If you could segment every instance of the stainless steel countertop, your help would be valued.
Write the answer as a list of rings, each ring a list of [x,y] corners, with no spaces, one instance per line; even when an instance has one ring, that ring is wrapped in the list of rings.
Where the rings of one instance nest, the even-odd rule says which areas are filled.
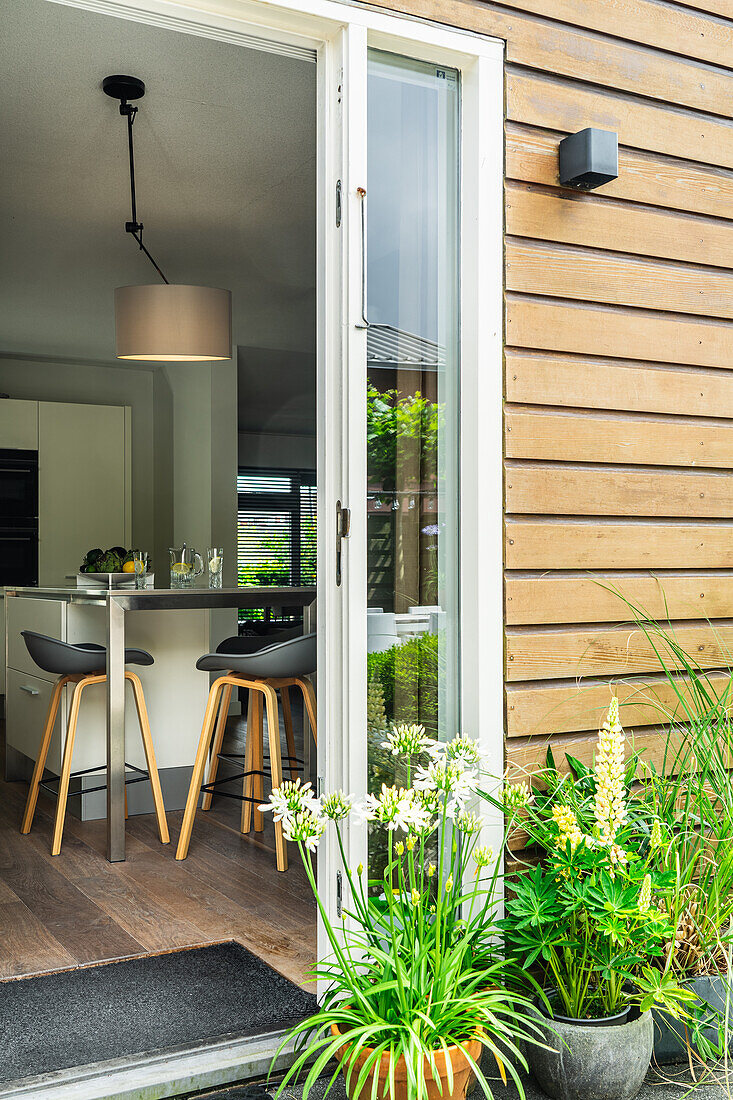
[[[316,587],[245,587],[214,589],[194,586],[189,589],[176,589],[154,588],[138,590],[134,589],[80,588],[72,586],[44,587],[8,586],[4,588],[5,596],[57,600],[77,604],[107,605],[111,600],[125,610],[207,609],[218,608],[248,608],[294,606],[307,606],[316,600]]]

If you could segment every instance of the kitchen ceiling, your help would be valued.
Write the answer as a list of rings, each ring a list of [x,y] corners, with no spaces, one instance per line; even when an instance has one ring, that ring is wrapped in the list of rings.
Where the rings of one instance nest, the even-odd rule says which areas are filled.
[[[4,0],[0,41],[0,252],[0,353],[107,361],[114,359],[114,286],[157,281],[154,270],[123,229],[129,214],[126,132],[117,104],[100,91],[103,76],[125,72],[143,78],[147,89],[135,125],[138,216],[145,226],[145,241],[171,282],[204,284],[232,289],[235,344],[313,355],[315,322],[315,65],[304,60],[257,51],[59,5],[47,0]]]

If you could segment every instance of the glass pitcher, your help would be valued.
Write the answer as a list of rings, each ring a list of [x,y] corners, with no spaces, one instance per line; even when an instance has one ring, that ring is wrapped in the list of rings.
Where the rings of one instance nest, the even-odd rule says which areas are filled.
[[[204,568],[202,557],[194,548],[188,547],[185,543],[179,548],[169,548],[170,558],[170,588],[186,588],[190,586],[195,578],[202,575]]]

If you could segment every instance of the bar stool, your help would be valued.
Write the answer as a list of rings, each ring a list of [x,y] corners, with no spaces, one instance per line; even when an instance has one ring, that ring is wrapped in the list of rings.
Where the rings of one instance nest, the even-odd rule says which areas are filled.
[[[261,648],[252,654],[215,653],[202,656],[195,665],[200,671],[213,672],[226,671],[213,684],[210,691],[182,824],[176,856],[177,860],[186,859],[200,791],[204,791],[203,809],[209,809],[214,786],[239,778],[243,778],[243,796],[228,794],[242,801],[241,832],[249,832],[254,809],[254,831],[263,831],[263,816],[257,807],[263,802],[263,778],[269,774],[274,789],[282,783],[282,770],[277,692],[281,691],[291,776],[297,764],[289,703],[285,704],[287,689],[295,686],[301,691],[315,741],[317,737],[315,692],[311,683],[306,677],[316,671],[316,633]],[[241,775],[217,781],[216,777],[232,690],[245,687],[249,689],[249,698],[244,769]],[[278,871],[287,871],[287,850],[281,822],[275,822],[276,858]],[[263,767],[263,700],[266,708],[269,746],[269,773]],[[202,786],[207,756],[211,747],[211,762],[207,783]]]
[[[99,770],[94,768],[75,773],[70,772],[82,692],[87,686],[106,682],[106,648],[94,643],[71,644],[31,631],[21,631],[30,656],[41,669],[59,676],[53,691],[30,786],[21,828],[22,835],[30,832],[63,689],[68,684],[74,684],[69,714],[61,771],[58,781],[57,800],[51,854],[58,855],[60,851],[70,779]],[[160,782],[155,759],[148,716],[141,681],[135,673],[125,670],[125,677],[132,686],[148,771],[126,764],[131,771],[139,773],[137,777],[125,780],[125,785],[150,779],[160,839],[163,844],[170,842]],[[125,650],[125,663],[149,666],[154,663],[153,656],[144,650],[129,648]]]

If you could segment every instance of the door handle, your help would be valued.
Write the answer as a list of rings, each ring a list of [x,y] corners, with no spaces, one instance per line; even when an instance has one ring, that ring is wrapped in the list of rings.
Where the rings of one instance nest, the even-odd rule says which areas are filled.
[[[21,690],[29,695],[34,696],[38,696],[40,693],[39,689],[32,687],[28,685],[20,685]]]
[[[339,499],[336,505],[336,585],[340,586],[342,582],[342,540],[349,536],[351,519],[350,509],[343,507]]]

